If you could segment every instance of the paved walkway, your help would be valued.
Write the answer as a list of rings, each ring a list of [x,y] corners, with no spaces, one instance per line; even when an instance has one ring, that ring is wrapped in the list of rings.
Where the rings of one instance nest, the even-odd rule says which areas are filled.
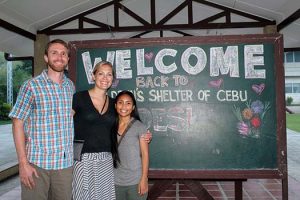
[[[288,174],[300,183],[300,133],[295,132],[291,130],[288,130],[287,133],[287,143],[288,161]],[[300,191],[299,193],[299,198],[300,196]]]
[[[1,151],[0,157],[0,169],[2,169],[2,167],[1,166],[6,165],[10,163],[14,163],[17,161],[17,157],[14,144],[13,137],[12,138],[11,124],[7,124],[9,125],[0,125],[0,153]]]
[[[300,150],[300,133],[295,132],[287,129],[287,144],[288,158],[289,190],[289,200],[299,200],[300,198]],[[276,179],[260,180],[253,179],[249,180],[243,184],[243,199],[249,200],[256,199],[281,199],[281,181]],[[3,167],[5,160],[12,164],[16,161],[16,158],[13,140],[11,130],[11,125],[2,125],[0,128],[0,168]],[[19,179],[17,175],[16,177],[12,178],[7,181],[0,183],[0,200],[20,200],[20,188]],[[216,182],[210,183],[203,183],[204,187],[213,195],[215,199],[230,199],[234,193],[232,183]],[[170,195],[173,192],[177,194],[179,187],[180,192],[187,192],[183,186],[179,184],[178,188],[168,191]],[[164,200],[171,199],[175,199],[166,197]],[[190,199],[195,199],[192,195]],[[213,188],[219,188],[216,190]]]

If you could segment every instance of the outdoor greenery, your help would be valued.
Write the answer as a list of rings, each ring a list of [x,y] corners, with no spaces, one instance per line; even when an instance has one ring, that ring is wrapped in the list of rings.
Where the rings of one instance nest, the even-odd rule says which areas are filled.
[[[287,128],[292,130],[295,131],[300,132],[300,114],[286,114],[286,118]]]
[[[3,102],[0,101],[0,119],[3,120],[9,120],[9,119],[8,115],[11,109],[11,105],[7,103]]]
[[[12,66],[13,70],[12,74],[13,78],[12,85],[13,83],[13,98],[14,102],[15,102],[17,95],[17,94],[22,83],[32,77],[32,65],[31,61],[13,61]],[[7,116],[11,108],[11,107],[7,102],[7,62],[4,57],[4,53],[0,51],[0,120],[9,120],[8,116]]]
[[[292,104],[293,100],[293,98],[289,96],[288,96],[286,100],[286,104],[289,106]]]
[[[1,120],[0,121],[0,125],[11,124],[13,122],[10,120],[3,120],[5,121]]]
[[[15,101],[17,94],[17,93],[22,83],[32,77],[32,65],[31,61],[13,61],[13,97]],[[5,60],[2,52],[0,52],[0,99],[4,102],[6,102],[6,98],[7,74],[7,69],[6,65],[7,61]]]

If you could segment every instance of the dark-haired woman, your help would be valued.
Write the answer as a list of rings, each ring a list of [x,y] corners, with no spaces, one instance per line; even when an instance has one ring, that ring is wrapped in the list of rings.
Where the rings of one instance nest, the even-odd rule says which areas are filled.
[[[145,133],[147,132],[146,126],[141,121],[139,116],[135,99],[133,94],[128,91],[122,91],[117,96],[115,100],[115,106],[118,116],[114,129],[113,129],[118,138],[118,151],[119,161],[117,166],[114,170],[116,191],[117,200],[142,200],[147,199],[148,185],[149,147],[148,146],[148,142],[144,140]]]

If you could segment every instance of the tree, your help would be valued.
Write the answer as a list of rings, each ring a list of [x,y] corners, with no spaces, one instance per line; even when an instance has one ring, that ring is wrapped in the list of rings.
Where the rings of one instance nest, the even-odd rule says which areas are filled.
[[[20,86],[24,83],[24,82],[32,77],[32,65],[31,61],[27,60],[23,61],[13,61],[13,73],[12,71],[13,77],[13,98],[15,102]],[[6,102],[7,94],[7,66],[7,62],[4,57],[4,53],[0,51],[0,101],[5,102]]]

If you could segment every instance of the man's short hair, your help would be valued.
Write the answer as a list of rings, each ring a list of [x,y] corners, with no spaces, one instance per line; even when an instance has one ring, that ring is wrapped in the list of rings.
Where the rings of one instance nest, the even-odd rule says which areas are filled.
[[[44,54],[47,55],[48,55],[48,51],[51,45],[54,44],[58,43],[63,45],[68,51],[68,57],[69,55],[69,48],[68,44],[64,41],[60,39],[55,39],[47,43]]]

